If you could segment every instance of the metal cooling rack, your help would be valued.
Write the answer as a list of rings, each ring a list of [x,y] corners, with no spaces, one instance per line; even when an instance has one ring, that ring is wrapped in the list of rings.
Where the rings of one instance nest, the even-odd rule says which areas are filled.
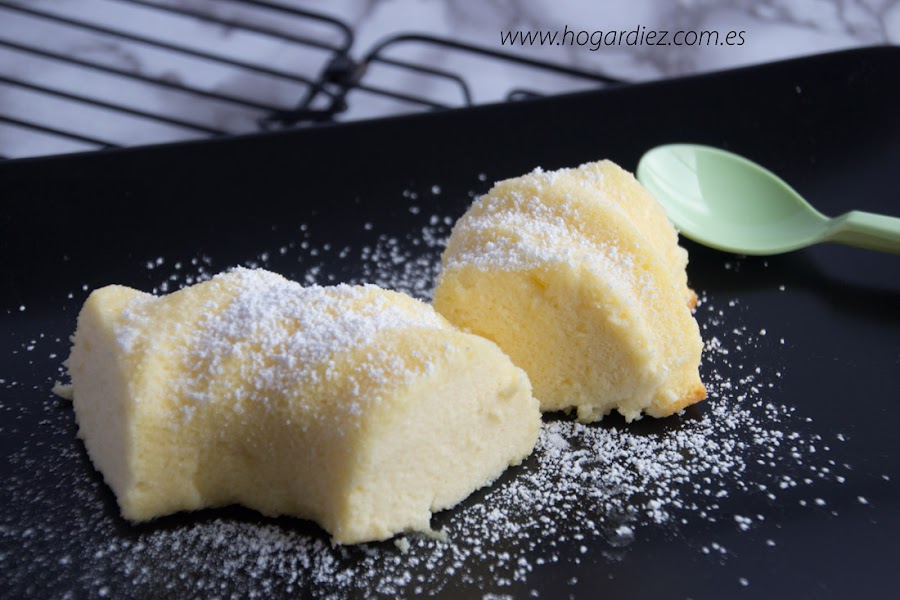
[[[249,130],[305,126],[348,118],[348,109],[364,102],[363,95],[400,105],[382,111],[386,114],[467,106],[477,103],[475,85],[462,74],[470,64],[487,64],[506,73],[521,72],[518,82],[533,82],[535,72],[591,87],[623,83],[615,78],[435,36],[411,33],[392,36],[353,58],[354,33],[351,27],[334,17],[265,0],[228,0],[213,4],[173,0],[93,0],[96,10],[74,13],[71,3],[0,0],[0,19],[8,19],[0,34],[0,137],[3,129],[61,144],[65,152],[241,133]],[[283,64],[233,55],[224,44],[205,47],[189,40],[192,28],[220,29],[224,40],[241,37],[255,44],[272,46],[280,57],[294,57]],[[128,132],[140,127],[154,132],[148,139],[118,136],[106,126],[110,121],[124,121]],[[169,73],[180,65],[182,71],[215,71],[212,81],[183,81]],[[507,101],[540,96],[548,91],[514,84],[505,95]],[[455,56],[459,71],[428,63],[427,57],[438,51]],[[149,58],[152,66],[127,64],[130,51]],[[59,39],[89,51],[73,53],[60,49]],[[142,24],[155,21],[154,36]],[[173,35],[159,35],[159,30],[171,30]],[[377,73],[387,70],[394,74],[386,77]]]

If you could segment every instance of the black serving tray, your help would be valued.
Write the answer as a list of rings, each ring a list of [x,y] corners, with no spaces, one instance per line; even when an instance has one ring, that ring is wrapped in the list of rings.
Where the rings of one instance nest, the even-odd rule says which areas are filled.
[[[735,257],[688,243],[690,281],[705,300],[697,314],[706,338],[718,337],[730,354],[708,351],[703,370],[712,387],[718,397],[671,419],[626,424],[613,416],[598,426],[649,436],[674,435],[725,403],[746,403],[748,412],[778,405],[785,412],[777,426],[805,441],[801,461],[791,463],[789,445],[770,448],[777,461],[749,442],[732,451],[748,464],[724,484],[728,493],[703,515],[687,506],[663,524],[639,516],[627,544],[601,526],[582,536],[585,507],[572,506],[572,522],[533,532],[535,544],[508,543],[499,538],[454,567],[450,548],[471,542],[418,540],[406,555],[390,543],[331,550],[326,534],[310,523],[293,519],[266,519],[239,508],[208,510],[133,527],[119,518],[114,499],[85,456],[68,403],[51,395],[79,307],[91,289],[113,282],[160,292],[236,264],[259,264],[300,280],[312,272],[320,282],[381,279],[384,272],[440,248],[409,236],[430,224],[439,236],[491,182],[542,167],[551,169],[607,157],[632,170],[645,149],[667,142],[703,142],[743,154],[781,175],[827,215],[857,209],[900,215],[900,47],[849,51],[682,79],[525,102],[266,135],[0,163],[0,456],[0,597],[239,597],[396,595],[649,598],[831,598],[896,596],[900,504],[900,257],[828,244],[776,257]],[[536,468],[533,458],[451,511],[435,516],[436,526],[448,523]],[[397,249],[402,260],[390,267],[365,254],[364,247]],[[761,367],[758,388],[742,398],[741,378]],[[778,488],[781,470],[789,471],[795,487]],[[303,563],[312,548],[320,562]],[[378,579],[379,568],[392,574],[388,581]],[[598,522],[612,517],[595,508]]]

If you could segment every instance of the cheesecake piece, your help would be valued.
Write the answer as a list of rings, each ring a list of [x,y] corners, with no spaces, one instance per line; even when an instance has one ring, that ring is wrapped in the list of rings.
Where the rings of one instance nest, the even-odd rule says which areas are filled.
[[[689,308],[694,309],[697,304],[697,295],[688,285],[687,276],[688,252],[678,244],[678,234],[669,220],[663,207],[643,185],[630,173],[609,160],[603,160],[582,165],[578,168],[567,170],[567,175],[572,177],[583,186],[606,195],[623,214],[626,219],[637,225],[645,242],[649,243],[672,276],[677,290],[684,298]]]
[[[698,371],[703,343],[690,309],[697,299],[686,283],[687,253],[677,245],[677,234],[660,206],[632,176],[608,160],[554,172],[539,171],[499,183],[474,203],[455,225],[442,258],[442,269],[434,295],[434,307],[455,325],[496,342],[528,374],[543,411],[576,410],[580,421],[593,422],[615,409],[630,421],[645,415],[665,417],[707,396]]]
[[[90,457],[116,495],[123,517],[136,522],[181,511],[239,503],[267,515],[292,515],[317,521],[340,544],[386,539],[405,530],[429,531],[431,513],[451,507],[532,452],[540,426],[540,413],[527,377],[491,341],[457,330],[428,305],[404,295],[370,286],[303,287],[267,271],[239,269],[160,298],[118,285],[93,291],[80,313],[69,363],[79,432]]]

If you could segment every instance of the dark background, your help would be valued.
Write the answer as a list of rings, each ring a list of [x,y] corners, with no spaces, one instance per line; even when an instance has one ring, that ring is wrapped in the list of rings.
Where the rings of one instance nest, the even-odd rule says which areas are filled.
[[[32,472],[42,455],[63,455],[71,470],[91,469],[77,443],[72,413],[47,399],[46,384],[54,379],[59,360],[22,356],[21,346],[40,333],[67,338],[87,289],[114,282],[148,289],[154,273],[133,267],[148,257],[210,255],[220,267],[243,262],[253,253],[297,241],[296,223],[308,222],[313,242],[362,243],[360,223],[373,222],[372,242],[379,232],[402,232],[415,222],[399,192],[441,184],[442,192],[419,203],[427,208],[462,215],[473,191],[484,192],[492,181],[521,174],[539,166],[549,170],[607,157],[633,171],[641,154],[654,145],[678,141],[711,144],[743,154],[782,176],[826,215],[856,209],[900,215],[900,48],[854,51],[685,79],[541,100],[226,140],[0,163],[0,303],[2,374],[8,385],[0,384],[5,523],[35,520],[63,532],[65,521],[23,505],[11,491],[14,485],[46,486],[50,497],[60,490]],[[542,596],[611,597],[894,597],[897,538],[900,534],[898,434],[900,413],[900,257],[826,244],[778,257],[740,259],[741,269],[722,269],[726,255],[688,243],[691,285],[714,295],[744,298],[755,310],[743,316],[750,330],[777,323],[790,342],[782,357],[790,371],[774,398],[814,415],[817,431],[851,431],[854,442],[846,447],[855,471],[836,516],[783,504],[746,508],[765,511],[767,522],[749,534],[707,523],[674,536],[652,532],[636,542],[624,560],[575,566],[562,563],[533,572],[525,585],[506,590],[521,596],[536,588]],[[0,594],[46,596],[89,587],[78,578],[79,565],[43,565],[40,542],[24,545],[0,535]],[[712,532],[735,556],[721,563],[687,550]],[[339,261],[328,266],[338,279],[358,276],[360,265]],[[483,591],[458,582],[444,590],[447,596],[480,596]],[[63,425],[35,444],[47,418]],[[98,485],[109,512],[107,519],[118,519],[110,494]],[[760,540],[776,534],[776,551],[760,552]],[[122,586],[115,596],[155,594]],[[71,498],[51,497],[48,505],[66,506]],[[252,520],[253,515],[225,510],[221,514]],[[744,576],[753,583],[742,590],[734,582]],[[36,454],[22,461],[21,447]],[[577,584],[563,584],[577,574]]]

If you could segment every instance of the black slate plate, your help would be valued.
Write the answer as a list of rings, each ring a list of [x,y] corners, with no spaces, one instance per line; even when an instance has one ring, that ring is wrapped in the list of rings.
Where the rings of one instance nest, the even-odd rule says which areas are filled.
[[[714,477],[707,464],[679,481],[657,472],[646,489],[610,491],[594,480],[575,493],[566,473],[540,474],[549,451],[510,471],[495,485],[434,519],[452,534],[449,544],[415,538],[407,555],[388,543],[332,551],[324,532],[304,521],[264,519],[236,507],[179,515],[134,528],[118,518],[114,499],[86,458],[67,403],[49,394],[87,290],[114,282],[146,289],[174,288],[200,273],[252,262],[300,279],[312,272],[320,282],[380,278],[408,288],[431,271],[415,258],[440,252],[422,233],[445,234],[444,217],[453,219],[493,180],[607,157],[632,170],[644,149],[679,140],[717,145],[744,154],[783,176],[827,215],[855,208],[900,215],[897,173],[900,168],[900,49],[877,47],[679,80],[523,103],[278,134],[0,164],[0,251],[2,258],[0,405],[0,597],[249,597],[436,593],[445,597],[480,597],[486,594],[550,597],[887,597],[894,591],[900,467],[900,257],[827,245],[767,259],[729,256],[688,243],[691,283],[705,299],[697,314],[706,338],[721,342],[707,352],[703,370],[715,398],[675,418],[627,425],[615,417],[569,438],[570,443],[616,435],[662,444],[689,430],[721,447],[717,456],[738,462]],[[539,493],[571,492],[573,497],[541,502],[510,501],[509,494],[537,478]],[[365,252],[366,247],[400,256],[395,266]],[[653,515],[652,494],[662,491],[665,516]],[[608,472],[611,464],[585,465],[593,474]],[[548,418],[565,432],[572,424],[558,416]]]

